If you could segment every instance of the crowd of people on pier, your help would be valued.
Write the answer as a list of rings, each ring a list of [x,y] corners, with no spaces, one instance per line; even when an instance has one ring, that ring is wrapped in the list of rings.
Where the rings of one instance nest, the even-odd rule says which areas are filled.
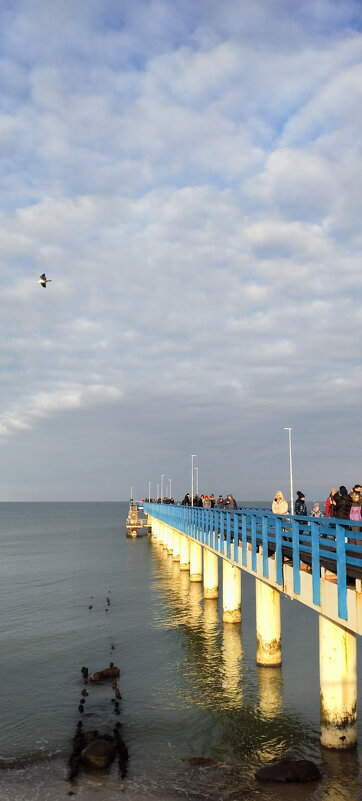
[[[305,495],[301,490],[297,492],[293,512],[297,516],[305,516],[333,518],[344,520],[350,519],[358,524],[362,524],[362,502],[361,485],[357,482],[349,493],[344,484],[338,488],[332,488],[322,509],[318,501],[314,501],[311,511],[308,512]],[[180,505],[199,507],[210,509],[214,508],[231,510],[235,510],[239,507],[231,493],[227,494],[225,498],[220,494],[217,499],[213,493],[208,495],[196,494],[192,500],[191,495],[187,492]],[[272,512],[279,515],[286,515],[290,513],[288,503],[283,494],[279,489],[275,494],[271,507]],[[150,502],[172,504],[176,503],[173,498],[157,498],[153,499],[144,499]]]
[[[332,488],[326,500],[324,510],[321,510],[319,503],[315,501],[309,516],[318,517],[335,518],[343,520],[350,519],[359,523],[362,521],[362,505],[361,484],[355,484],[349,493],[344,484],[338,488]],[[285,515],[289,513],[288,503],[281,491],[276,491],[272,506],[273,513]],[[298,491],[294,506],[294,515],[299,516],[304,516],[308,515],[307,507],[304,492]]]

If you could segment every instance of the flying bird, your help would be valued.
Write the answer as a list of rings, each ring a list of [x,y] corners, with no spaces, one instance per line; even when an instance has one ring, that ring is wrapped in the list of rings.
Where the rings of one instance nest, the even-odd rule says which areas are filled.
[[[49,282],[51,282],[51,279],[47,279],[45,273],[44,273],[40,276],[40,280],[37,282],[41,284],[43,288],[46,288],[46,284]]]

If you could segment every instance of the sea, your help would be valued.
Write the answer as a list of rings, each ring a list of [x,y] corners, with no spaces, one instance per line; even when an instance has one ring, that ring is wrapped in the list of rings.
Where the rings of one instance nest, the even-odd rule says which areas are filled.
[[[318,614],[282,595],[282,668],[271,669],[256,667],[255,580],[242,573],[242,624],[222,624],[220,601],[204,601],[201,585],[190,583],[188,574],[148,535],[128,540],[125,527],[128,503],[0,503],[0,696],[0,801],[59,801],[72,797],[81,801],[178,801],[183,798],[217,801],[265,800],[270,801],[362,801],[362,687],[358,685],[359,747],[347,753],[331,752],[319,746]],[[111,733],[116,722],[121,723],[121,733],[129,752],[128,772],[122,777],[115,763],[106,773],[81,773],[70,783],[68,762],[78,721],[86,728]],[[323,775],[318,783],[294,785],[262,785],[255,780],[256,768],[286,756],[311,759],[319,765]],[[86,684],[81,670],[85,665],[91,673],[109,666],[111,661],[120,669],[119,686],[122,696],[117,717],[111,683]],[[82,712],[79,708],[84,688],[88,692]],[[358,659],[361,666],[361,645],[358,641]]]

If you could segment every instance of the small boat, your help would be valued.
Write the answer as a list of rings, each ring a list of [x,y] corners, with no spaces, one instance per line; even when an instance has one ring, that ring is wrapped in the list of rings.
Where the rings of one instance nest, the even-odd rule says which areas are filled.
[[[147,532],[147,522],[148,522],[146,518],[140,518],[138,515],[139,509],[139,505],[131,499],[126,523],[126,537],[133,538],[139,536],[144,536]]]

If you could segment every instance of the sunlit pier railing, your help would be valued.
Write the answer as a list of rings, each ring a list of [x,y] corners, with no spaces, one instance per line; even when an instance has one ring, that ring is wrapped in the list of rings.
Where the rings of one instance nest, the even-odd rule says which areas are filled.
[[[362,634],[362,527],[354,521],[323,518],[276,515],[267,509],[245,508],[234,511],[162,504],[144,503],[144,509],[149,518],[153,536],[180,564],[180,568],[190,570],[190,581],[203,581],[205,598],[218,597],[218,560],[223,559],[223,619],[228,622],[241,622],[241,575],[243,571],[255,576],[256,582],[257,659],[259,665],[280,666],[281,660],[280,593],[295,599],[319,612],[320,677],[321,683],[321,743],[331,748],[347,748],[355,745],[357,736],[356,715],[357,685],[356,650],[356,634]]]

